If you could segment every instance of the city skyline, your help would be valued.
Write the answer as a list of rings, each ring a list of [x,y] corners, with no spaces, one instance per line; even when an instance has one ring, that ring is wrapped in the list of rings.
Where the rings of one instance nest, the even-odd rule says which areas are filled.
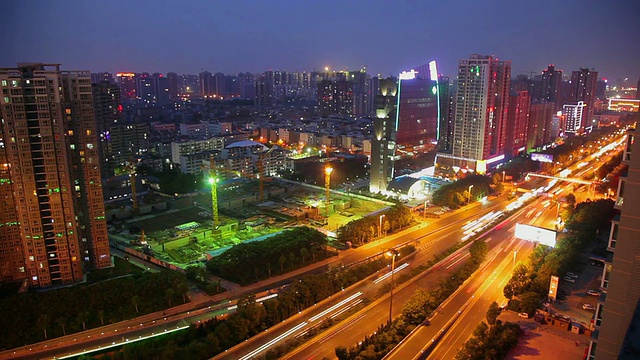
[[[425,5],[408,1],[392,6],[383,2],[368,2],[366,8],[357,2],[345,4],[334,2],[319,5],[293,2],[265,3],[249,1],[230,4],[221,3],[213,5],[196,1],[182,4],[178,12],[170,3],[124,3],[119,1],[98,4],[69,1],[53,6],[41,1],[7,5],[9,16],[6,29],[16,28],[23,19],[31,18],[31,25],[8,39],[0,63],[10,66],[18,62],[44,61],[65,64],[66,68],[94,71],[173,72],[196,74],[203,70],[222,73],[259,72],[266,70],[307,71],[320,70],[327,66],[334,70],[354,70],[366,66],[371,74],[392,75],[435,59],[442,74],[455,75],[457,61],[475,53],[491,55],[513,62],[513,75],[539,73],[551,62],[567,73],[580,67],[595,68],[601,76],[617,82],[627,77],[632,85],[640,74],[640,65],[634,60],[640,56],[640,50],[620,40],[640,30],[633,17],[640,9],[640,5],[629,0],[616,7],[596,3],[578,8],[571,2],[539,4],[535,6],[498,1],[492,5],[497,11],[486,11],[487,5],[478,3]],[[620,27],[597,26],[611,21],[627,25]],[[461,4],[469,11],[455,12]],[[486,26],[477,25],[480,14]],[[69,21],[54,22],[58,18]]]

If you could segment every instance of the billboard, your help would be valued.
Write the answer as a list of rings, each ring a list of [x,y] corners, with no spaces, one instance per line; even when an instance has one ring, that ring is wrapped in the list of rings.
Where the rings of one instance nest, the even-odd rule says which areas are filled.
[[[518,238],[538,243],[552,247],[555,247],[556,241],[556,232],[554,231],[539,227],[523,224],[517,223],[515,230],[515,236]]]
[[[553,156],[552,154],[540,153],[531,153],[531,160],[534,161],[544,162],[549,163],[553,163]]]
[[[550,281],[549,295],[548,296],[549,300],[554,301],[555,301],[557,296],[559,277],[557,276],[553,276],[552,274]]]

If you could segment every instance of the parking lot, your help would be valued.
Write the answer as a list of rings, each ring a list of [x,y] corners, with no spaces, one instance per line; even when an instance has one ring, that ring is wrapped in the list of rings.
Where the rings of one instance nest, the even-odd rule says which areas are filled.
[[[571,283],[561,278],[559,286],[559,292],[566,291],[567,295],[563,300],[558,300],[550,305],[550,310],[554,313],[560,313],[569,316],[575,321],[583,324],[588,328],[595,311],[582,308],[586,304],[591,305],[595,309],[597,302],[598,296],[586,294],[588,290],[599,290],[602,273],[602,267],[590,265],[588,261],[581,271],[571,271],[577,275],[575,283]]]

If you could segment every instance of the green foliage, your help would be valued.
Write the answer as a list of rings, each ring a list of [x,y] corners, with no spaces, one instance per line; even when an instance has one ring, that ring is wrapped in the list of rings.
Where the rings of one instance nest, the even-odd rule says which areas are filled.
[[[357,282],[387,266],[388,261],[382,259],[345,269],[341,268],[322,274],[308,275],[279,292],[279,297],[257,304],[252,296],[239,300],[237,312],[223,319],[214,318],[203,322],[197,326],[193,325],[185,331],[142,341],[125,346],[121,355],[123,359],[205,359],[213,356],[284,320],[308,307]]]
[[[337,240],[344,243],[349,242],[356,246],[364,244],[376,238],[380,225],[380,220],[379,216],[370,216],[355,220],[350,222],[338,229],[337,234]],[[385,232],[389,231],[393,232],[406,227],[412,223],[412,215],[410,210],[401,204],[396,204],[384,213],[378,215],[384,215],[382,226],[382,230]]]
[[[454,359],[461,360],[503,359],[511,349],[517,346],[519,337],[522,331],[518,324],[508,322],[503,324],[501,321],[497,321],[492,325],[488,326],[485,322],[481,322],[474,331],[473,337],[469,339],[456,355]]]
[[[510,307],[517,311],[532,313],[540,306],[540,302],[547,298],[550,278],[553,275],[559,275],[579,266],[579,254],[587,248],[595,239],[596,231],[608,228],[614,212],[612,200],[598,200],[579,203],[576,207],[571,217],[567,222],[567,228],[573,232],[558,238],[555,249],[544,246],[537,246],[526,263],[518,265],[514,270],[512,277],[503,289],[505,297],[509,298],[520,297],[519,301],[512,303]]]
[[[447,206],[454,209],[466,204],[469,200],[473,201],[493,193],[495,185],[494,181],[491,177],[478,175],[470,175],[455,182],[441,187],[433,193],[432,201],[434,205],[443,206]],[[473,185],[470,195],[469,187]]]
[[[114,323],[140,315],[167,309],[166,289],[174,289],[171,300],[174,304],[182,303],[183,294],[179,289],[189,289],[180,284],[186,284],[185,275],[171,271],[164,271],[160,273],[146,273],[90,284],[43,292],[18,294],[0,299],[0,307],[12,311],[5,311],[0,319],[1,338],[3,347],[11,348],[44,340],[44,331],[51,338],[73,333],[102,325],[103,321]],[[55,324],[56,319],[65,319],[64,330],[62,324]],[[139,314],[130,300],[136,298]],[[37,323],[41,326],[32,326]]]
[[[314,229],[307,227],[298,227],[283,232],[262,241],[247,242],[236,245],[222,254],[209,260],[206,265],[207,270],[213,274],[244,285],[267,278],[274,273],[276,274],[295,269],[304,265],[303,259],[295,254],[310,256],[318,262],[332,254],[326,250],[327,240],[325,235]],[[301,252],[303,248],[308,250]]]
[[[497,318],[500,313],[499,305],[495,301],[490,304],[490,305],[486,313],[486,319],[489,325],[491,325],[495,324]]]
[[[341,359],[351,360],[368,359],[381,359],[407,335],[416,325],[421,323],[467,279],[478,268],[486,256],[486,244],[481,240],[477,240],[470,247],[470,258],[464,267],[455,272],[451,278],[443,278],[436,289],[429,292],[418,290],[404,306],[402,315],[390,324],[384,324],[373,334],[364,338],[364,340],[357,345],[348,349],[336,348],[336,355]]]
[[[175,194],[173,193],[183,194],[193,192],[199,189],[202,184],[202,178],[191,174],[183,174],[178,167],[173,169],[168,169],[160,173],[153,174],[159,178],[160,191],[166,194]]]

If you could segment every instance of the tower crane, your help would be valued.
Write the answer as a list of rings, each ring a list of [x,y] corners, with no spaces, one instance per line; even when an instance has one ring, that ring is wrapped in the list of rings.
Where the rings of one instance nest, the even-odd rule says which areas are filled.
[[[214,156],[213,153],[210,157],[209,182],[211,185],[212,208],[213,214],[213,227],[217,226],[219,219],[218,207],[217,188],[218,177],[215,171],[215,163]]]

